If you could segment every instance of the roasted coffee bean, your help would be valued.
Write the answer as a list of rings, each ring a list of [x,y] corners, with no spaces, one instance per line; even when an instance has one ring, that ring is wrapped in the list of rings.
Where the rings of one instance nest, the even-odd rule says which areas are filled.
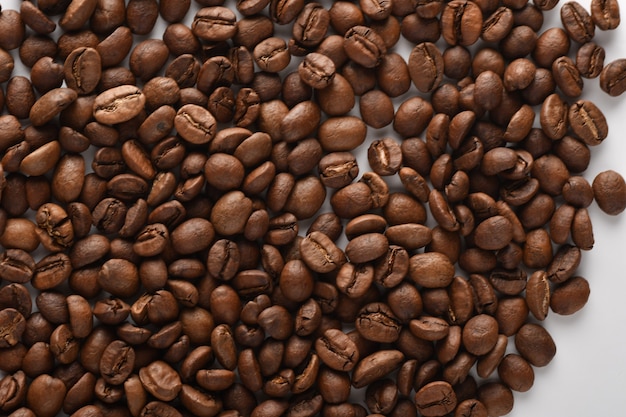
[[[620,23],[619,5],[616,0],[606,1],[593,0],[590,6],[591,17],[595,25],[601,30],[611,30],[617,28]]]
[[[236,32],[236,16],[232,11],[224,7],[218,6],[213,7],[207,7],[200,10],[196,13],[191,27],[194,34],[199,38],[206,41],[215,42],[223,41],[232,37]]]
[[[539,367],[547,365],[552,359],[556,352],[556,347],[552,338],[546,330],[539,325],[528,323],[521,327],[515,336],[515,345],[517,349],[524,358],[533,365]],[[531,344],[533,347],[529,348]]]
[[[595,31],[595,27],[594,22],[586,9],[576,1],[570,1],[562,6],[560,13],[562,23],[570,38],[576,42],[583,44],[589,41],[594,37]]]
[[[441,16],[441,32],[443,37],[449,45],[457,45],[468,46],[474,44],[481,35],[483,23],[483,16],[479,7],[473,2],[469,2],[462,0],[449,2],[444,9]]]
[[[346,335],[342,332],[336,329],[329,329],[319,338],[315,341],[315,348],[322,361],[330,368],[340,371],[350,371],[359,360],[359,353],[353,341]]]
[[[626,199],[626,186],[621,175],[612,170],[608,170],[598,174],[593,181],[592,186],[595,199],[599,207],[606,213],[612,215],[616,215],[622,212],[626,206],[624,202]]]
[[[444,415],[454,410],[457,404],[457,399],[452,387],[449,383],[442,381],[435,381],[421,387],[415,394],[415,402],[416,406],[422,415],[427,416],[431,416]]]
[[[265,39],[255,46],[253,52],[254,59],[257,64],[262,70],[273,73],[278,72],[286,68],[292,58],[288,52],[286,43],[283,39],[276,37],[271,37],[266,39]]]
[[[215,135],[215,118],[208,110],[204,109],[197,105],[191,104],[187,104],[179,109],[174,120],[174,125],[181,136],[190,143],[197,144],[202,144],[210,142]]]
[[[568,116],[571,129],[588,145],[592,146],[601,143],[608,134],[608,127],[604,116],[600,110],[592,102],[585,100],[579,100],[570,107]]]
[[[493,382],[482,385],[477,392],[477,398],[486,408],[488,415],[500,415],[500,416],[508,414],[512,410],[514,401],[512,391],[504,384],[496,382]]]
[[[626,89],[626,85],[623,81],[624,78],[622,74],[626,71],[626,59],[617,59],[605,65],[600,75],[600,85],[603,91],[612,96],[620,96]]]
[[[397,350],[380,350],[361,359],[353,370],[352,386],[356,388],[364,387],[375,381],[380,379],[389,373],[398,368],[404,359],[404,354]]]
[[[298,68],[298,74],[303,82],[313,88],[318,89],[322,89],[329,86],[332,82],[335,74],[335,68],[334,64],[329,58],[324,55],[316,53],[309,53],[302,61]]]
[[[581,46],[576,53],[576,67],[582,76],[588,78],[595,78],[600,75],[604,66],[605,54],[604,48],[592,42],[588,42]]]
[[[124,85],[107,90],[96,97],[93,109],[93,115],[98,122],[108,124],[115,124],[124,122],[130,120],[139,114],[142,110],[145,103],[145,97],[141,91],[136,87],[132,85]]]
[[[411,81],[409,68],[404,58],[400,55],[396,53],[387,53],[382,59],[380,63],[376,68],[376,77],[381,91],[387,94],[391,97],[397,97],[407,92],[411,85]]]
[[[357,63],[367,68],[372,68],[377,66],[386,52],[386,47],[381,37],[371,29],[361,25],[357,25],[349,29],[344,36],[344,47],[348,56]]]
[[[146,390],[160,400],[165,401],[170,401],[177,396],[182,388],[180,377],[174,369],[164,361],[158,360],[139,370],[139,376],[142,384]]]

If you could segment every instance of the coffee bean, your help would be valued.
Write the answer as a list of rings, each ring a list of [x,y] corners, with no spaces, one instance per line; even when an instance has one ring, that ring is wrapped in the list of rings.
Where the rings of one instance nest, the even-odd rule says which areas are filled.
[[[585,100],[580,100],[570,106],[568,118],[571,129],[587,144],[591,146],[601,143],[608,134],[608,127],[603,113],[598,109],[596,105],[589,101]]]
[[[335,68],[334,64],[329,58],[324,55],[315,53],[312,53],[307,55],[298,68],[298,73],[302,81],[313,88],[322,89],[328,86],[332,83],[335,73]]]
[[[52,119],[76,100],[77,96],[76,92],[68,88],[55,88],[42,96],[34,103],[30,110],[29,117],[34,126],[39,126],[44,125]]]
[[[457,45],[468,46],[474,44],[481,35],[483,23],[483,17],[480,8],[473,2],[468,2],[460,0],[448,3],[444,9],[441,16],[441,31],[443,37],[449,45]]]
[[[146,390],[157,398],[163,401],[170,401],[177,396],[182,388],[182,384],[178,375],[174,369],[164,361],[158,360],[139,370],[139,375],[142,384]]]
[[[570,38],[575,41],[582,44],[591,40],[595,33],[595,26],[591,17],[585,8],[575,1],[570,1],[563,5],[560,12],[562,23]]]
[[[357,63],[367,68],[372,68],[377,66],[386,52],[386,47],[381,37],[375,32],[365,26],[357,25],[349,29],[344,36],[344,47],[347,55]]]
[[[488,415],[500,415],[500,416],[508,414],[512,409],[514,400],[512,392],[507,386],[501,383],[493,382],[482,385],[479,389],[477,395],[479,401],[485,405]]]
[[[451,385],[443,381],[436,381],[425,385],[416,392],[415,397],[415,402],[418,409],[423,416],[435,416],[449,413],[450,411],[454,410],[457,404],[457,399]]]
[[[604,48],[592,42],[589,42],[582,45],[578,50],[576,54],[576,66],[582,76],[588,78],[595,78],[600,75],[604,66],[605,52]]]
[[[145,97],[141,91],[136,87],[131,85],[124,85],[109,89],[97,96],[94,102],[93,115],[99,123],[113,124],[125,122],[137,116],[142,110],[145,103]]]
[[[570,279],[566,282],[559,285],[552,292],[550,300],[550,307],[556,314],[565,315],[573,314],[581,309],[586,303],[590,294],[589,283],[585,278],[578,276]]]
[[[622,78],[623,80],[622,74],[626,67],[626,60],[621,59],[617,59],[605,65],[600,75],[600,85],[603,91],[612,96],[619,96],[626,90],[626,86],[623,85]]]
[[[623,211],[626,206],[623,202],[626,188],[624,181],[621,175],[612,170],[608,170],[598,174],[594,179],[592,185],[595,199],[599,207],[606,213],[612,215],[616,215]]]
[[[404,354],[397,350],[380,350],[365,357],[360,360],[353,371],[352,386],[359,388],[366,386],[373,382],[382,378],[386,375],[399,367],[404,358]]]
[[[617,28],[620,23],[620,16],[618,3],[615,1],[603,1],[593,0],[590,5],[591,17],[595,25],[601,30],[611,30]]]
[[[440,50],[432,43],[427,42],[419,44],[413,48],[409,57],[409,66],[412,81],[421,92],[430,92],[436,89],[441,83],[443,74],[442,70],[444,63]]]
[[[553,340],[547,331],[542,327],[538,325],[529,323],[521,327],[515,337],[515,346],[522,356],[534,366],[546,366],[552,359],[557,351]],[[534,347],[531,352],[527,347],[532,343]]]

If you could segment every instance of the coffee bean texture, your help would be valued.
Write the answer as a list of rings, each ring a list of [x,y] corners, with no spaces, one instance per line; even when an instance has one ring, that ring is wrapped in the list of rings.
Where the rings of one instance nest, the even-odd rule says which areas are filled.
[[[581,256],[595,246],[592,218],[596,206],[611,216],[626,210],[626,181],[609,167],[592,179],[585,176],[593,150],[614,134],[600,106],[587,97],[585,87],[593,81],[611,97],[626,92],[626,59],[609,61],[598,33],[620,26],[618,0],[591,1],[590,7],[556,0],[305,1],[301,0],[24,0],[0,8],[0,415],[14,417],[190,416],[229,417],[502,416],[513,410],[513,393],[531,390],[537,368],[551,363],[559,345],[542,324],[554,314],[571,315],[586,306],[594,279],[580,276]],[[558,27],[544,27],[549,12]]]

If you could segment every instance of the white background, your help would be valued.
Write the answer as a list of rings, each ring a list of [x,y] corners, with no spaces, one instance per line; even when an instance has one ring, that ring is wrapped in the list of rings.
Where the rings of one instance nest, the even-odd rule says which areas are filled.
[[[623,312],[626,296],[626,278],[624,274],[626,255],[623,244],[626,237],[626,218],[622,216],[613,217],[603,214],[595,203],[589,208],[593,223],[596,244],[593,250],[583,254],[583,261],[577,273],[589,279],[591,287],[591,295],[586,308],[572,316],[562,318],[551,312],[544,324],[555,340],[557,347],[557,356],[546,368],[535,368],[535,384],[528,393],[515,393],[515,405],[510,417],[601,416],[617,416],[622,413],[626,374],[626,356],[623,349],[626,344],[626,320]],[[626,97],[611,98],[599,89],[599,81],[586,79],[583,97],[593,100],[605,114],[609,124],[609,137],[599,146],[592,149],[592,163],[583,175],[591,182],[597,173],[611,168],[626,175]],[[606,48],[606,62],[626,56],[626,22],[616,30],[609,32],[596,31],[595,41]],[[542,30],[560,24],[558,13],[558,8],[545,14],[545,22]],[[1,0],[2,9],[19,9],[20,0]],[[379,132],[369,131],[368,140],[375,139],[382,135],[393,134],[388,128]],[[159,19],[157,29],[151,36],[157,38],[161,37],[164,22]],[[406,57],[411,46],[404,45],[395,49]],[[360,153],[361,172],[367,170],[367,161]],[[17,65],[14,75],[21,74],[27,75],[24,67]],[[580,0],[581,4],[588,8],[590,0]],[[189,23],[194,14],[190,14],[185,22]],[[328,6],[332,2],[322,2]]]

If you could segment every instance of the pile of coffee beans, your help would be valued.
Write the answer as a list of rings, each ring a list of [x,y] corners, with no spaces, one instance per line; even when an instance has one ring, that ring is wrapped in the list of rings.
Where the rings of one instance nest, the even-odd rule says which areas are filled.
[[[610,134],[602,110],[583,96],[583,83],[597,77],[601,88],[614,97],[626,91],[626,59],[605,63],[605,49],[594,41],[595,31],[615,29],[620,21],[618,0],[592,0],[589,10],[573,0],[557,6],[558,0],[371,0],[324,2],[297,0],[38,0],[0,11],[0,385],[0,414],[13,417],[212,416],[226,417],[503,416],[513,409],[513,391],[528,391],[533,385],[535,368],[549,364],[556,352],[556,343],[540,323],[550,314],[574,314],[586,304],[590,293],[588,280],[576,274],[583,252],[592,249],[595,240],[588,208],[594,201],[606,214],[617,215],[626,208],[626,182],[616,171],[603,171],[591,183],[583,177],[594,147]],[[562,27],[543,28],[544,13],[560,11]],[[29,76],[15,75],[23,65]]]

